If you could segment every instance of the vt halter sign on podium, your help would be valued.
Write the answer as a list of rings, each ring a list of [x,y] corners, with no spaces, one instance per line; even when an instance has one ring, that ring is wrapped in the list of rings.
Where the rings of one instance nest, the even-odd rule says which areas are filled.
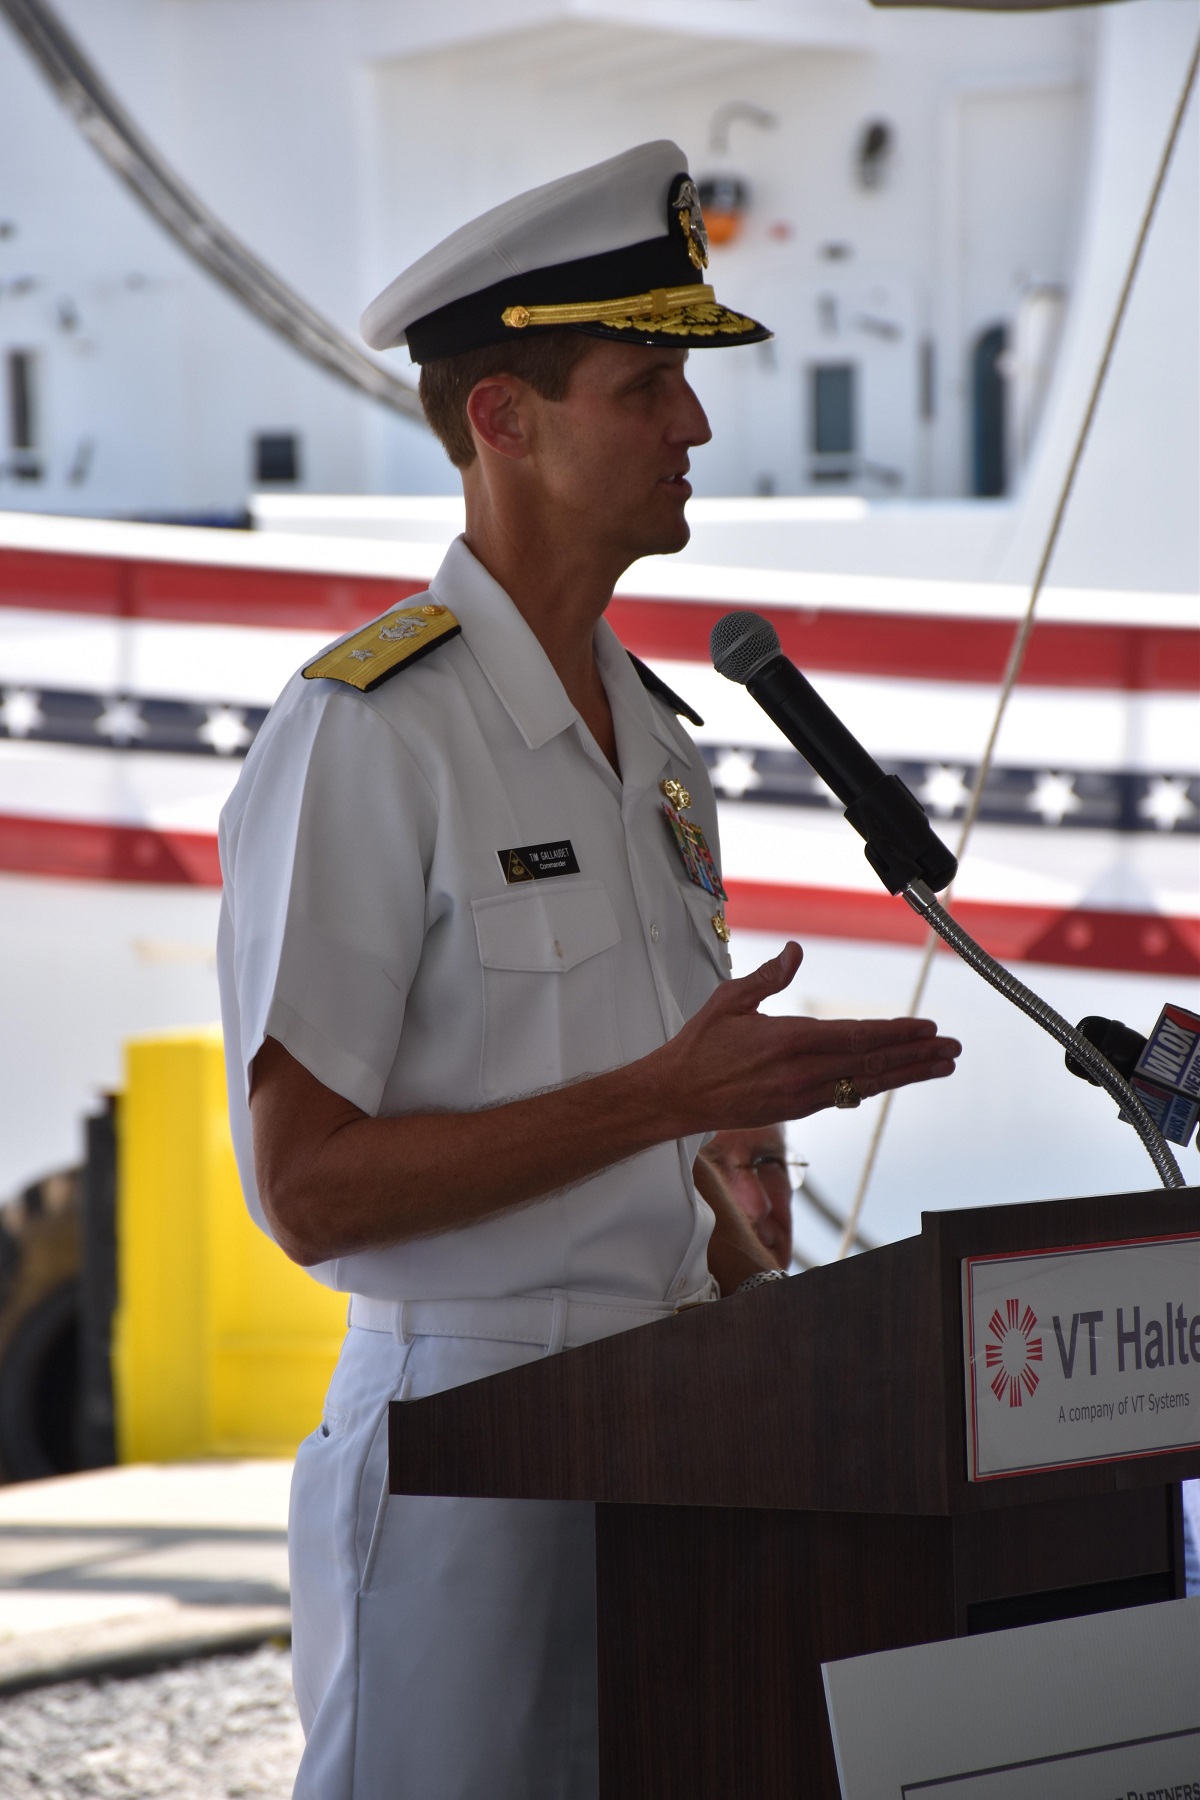
[[[1186,1800],[1200,1800],[1200,1604],[1200,1598],[1067,1618],[826,1663],[822,1667],[843,1800]],[[1200,1442],[1200,1233],[968,1258],[962,1264],[968,1476],[976,1482],[1189,1449]]]
[[[969,1478],[979,1480],[1155,1453],[1200,1444],[1200,1235],[1029,1254],[968,1258],[963,1265],[964,1325]]]

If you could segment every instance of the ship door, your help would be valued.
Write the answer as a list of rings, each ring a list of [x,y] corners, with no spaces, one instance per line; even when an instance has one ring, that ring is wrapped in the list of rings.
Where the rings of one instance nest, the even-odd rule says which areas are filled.
[[[954,297],[958,366],[967,403],[939,442],[938,482],[943,491],[995,495],[1014,490],[1030,457],[1053,371],[1075,251],[1086,121],[1084,93],[1073,85],[962,93],[955,103],[957,155],[948,162],[947,179],[958,192],[954,208],[956,259],[943,299]]]
[[[776,272],[755,293],[761,316],[769,320],[778,335],[756,362],[751,457],[759,493],[903,496],[922,493],[920,394],[921,333],[916,282],[899,271],[848,266],[832,268],[828,278]]]

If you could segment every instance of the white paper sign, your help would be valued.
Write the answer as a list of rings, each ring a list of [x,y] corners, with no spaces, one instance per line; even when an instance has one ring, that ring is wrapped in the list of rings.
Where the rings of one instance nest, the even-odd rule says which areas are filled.
[[[822,1665],[843,1800],[1200,1800],[1200,1598],[934,1643]]]
[[[962,1262],[968,1478],[982,1480],[1200,1446],[1200,1234],[1028,1254],[976,1257]]]

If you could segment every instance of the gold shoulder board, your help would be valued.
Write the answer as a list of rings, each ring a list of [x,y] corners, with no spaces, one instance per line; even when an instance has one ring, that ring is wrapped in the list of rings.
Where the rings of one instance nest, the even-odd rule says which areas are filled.
[[[400,608],[330,648],[303,669],[304,678],[332,678],[343,682],[366,692],[462,631],[460,624],[448,608],[434,603]]]

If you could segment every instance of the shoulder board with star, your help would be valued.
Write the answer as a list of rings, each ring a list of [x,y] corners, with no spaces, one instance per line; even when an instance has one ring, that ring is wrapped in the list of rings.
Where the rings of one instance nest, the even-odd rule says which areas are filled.
[[[461,633],[461,625],[447,607],[430,603],[399,608],[321,653],[319,657],[303,669],[305,679],[326,678],[340,681],[367,692],[405,667],[411,666],[438,646]]]
[[[685,718],[696,727],[703,727],[704,720],[643,662],[631,652],[626,651],[643,686],[651,695],[665,703],[674,713]]]

